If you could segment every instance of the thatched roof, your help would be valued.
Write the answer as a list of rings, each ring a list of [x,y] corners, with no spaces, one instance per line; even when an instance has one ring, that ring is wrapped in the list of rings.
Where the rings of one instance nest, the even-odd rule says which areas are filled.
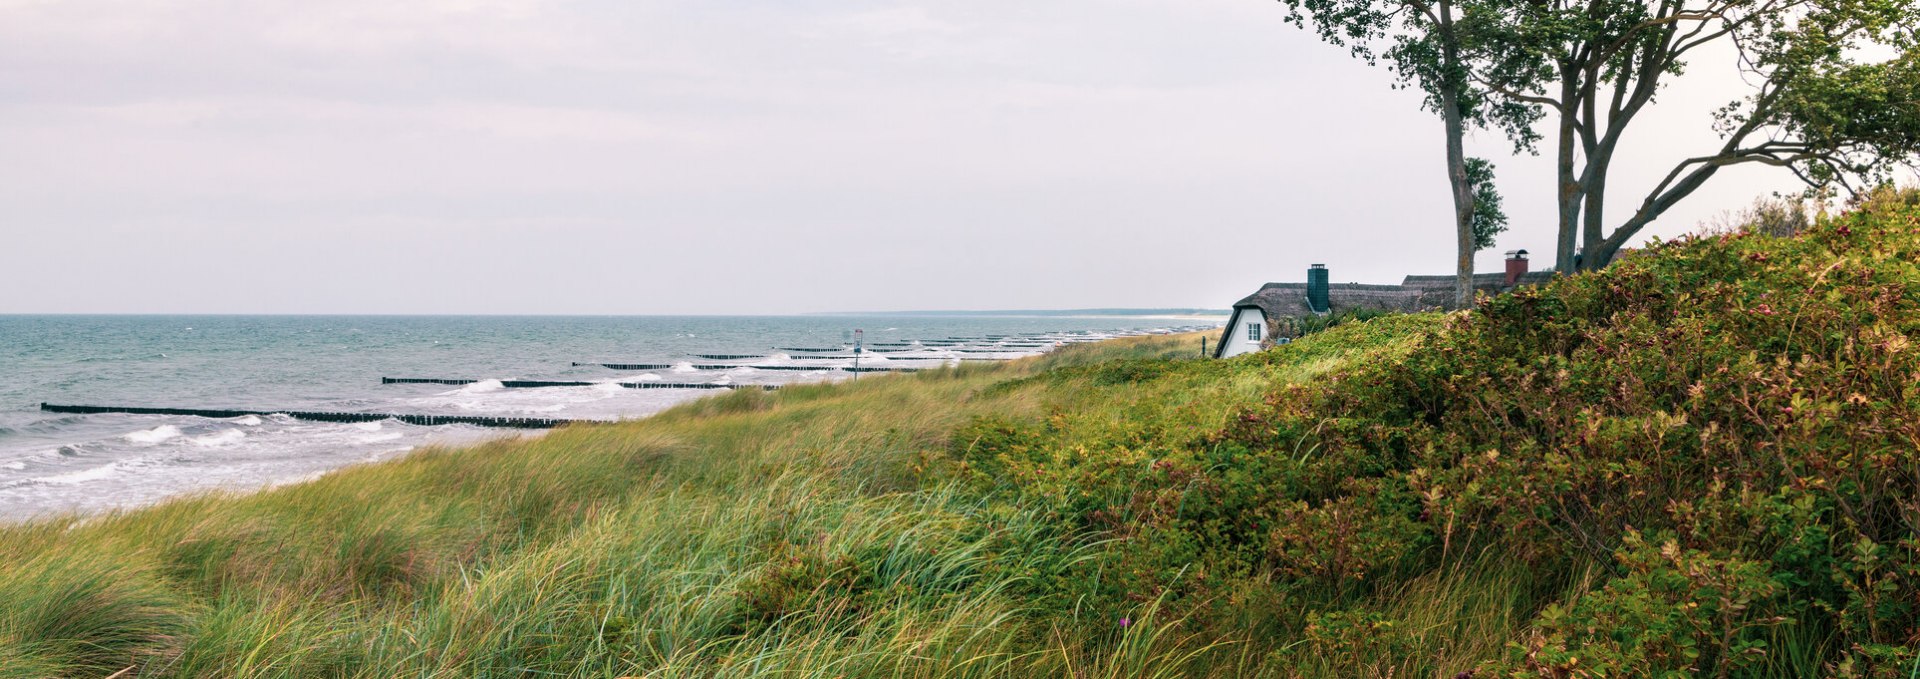
[[[1329,302],[1332,314],[1350,310],[1367,309],[1396,312],[1413,312],[1446,309],[1452,306],[1455,277],[1450,275],[1426,275],[1422,276],[1407,276],[1400,285],[1337,283],[1329,285]],[[1268,283],[1254,293],[1235,303],[1234,307],[1255,307],[1261,310],[1270,324],[1282,318],[1299,318],[1311,315],[1306,300],[1306,283]],[[1521,286],[1538,284],[1553,279],[1553,272],[1530,272],[1523,275],[1515,286],[1507,286],[1505,273],[1487,273],[1474,275],[1475,290],[1496,294]]]

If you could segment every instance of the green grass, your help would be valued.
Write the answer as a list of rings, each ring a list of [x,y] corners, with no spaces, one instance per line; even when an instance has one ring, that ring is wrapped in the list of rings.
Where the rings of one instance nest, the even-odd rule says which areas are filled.
[[[992,501],[958,481],[950,436],[975,418],[1126,417],[1130,410],[1175,408],[1184,420],[1216,426],[1235,402],[1255,397],[1273,380],[1307,377],[1371,348],[1330,342],[1296,362],[1246,364],[1228,372],[1198,359],[1198,338],[1189,334],[1072,347],[1038,359],[705,399],[643,421],[557,430],[543,437],[416,453],[400,460],[342,470],[310,482],[253,494],[208,494],[102,516],[52,519],[0,531],[0,677],[96,676],[135,666],[140,676],[765,676],[1147,676],[1188,673],[1219,656],[1243,657],[1244,640],[1205,639],[1145,601],[1129,626],[1034,604],[1035,582],[1069,573],[1098,547],[1061,545],[1057,517]]]

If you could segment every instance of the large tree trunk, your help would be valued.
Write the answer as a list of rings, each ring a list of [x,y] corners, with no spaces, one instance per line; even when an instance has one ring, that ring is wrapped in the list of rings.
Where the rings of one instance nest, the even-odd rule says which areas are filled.
[[[1558,151],[1556,159],[1558,188],[1558,215],[1555,269],[1565,275],[1575,272],[1575,251],[1578,234],[1581,201],[1583,194],[1582,187],[1574,171],[1577,138],[1576,123],[1577,119],[1573,107],[1577,86],[1566,74],[1575,72],[1571,65],[1563,63],[1560,68],[1563,75],[1561,99],[1562,107],[1559,112]]]
[[[1604,240],[1604,203],[1611,152],[1610,148],[1587,159],[1589,167],[1587,180],[1584,184],[1584,204],[1581,269],[1591,271],[1604,267],[1612,255],[1596,256]]]
[[[1457,258],[1455,308],[1460,309],[1468,308],[1472,305],[1474,293],[1473,283],[1475,246],[1472,221],[1475,208],[1474,190],[1468,180],[1463,145],[1463,133],[1459,114],[1455,112],[1447,117],[1448,157],[1448,170],[1453,192],[1458,253]]]
[[[1455,309],[1464,309],[1472,306],[1474,294],[1473,282],[1475,243],[1472,220],[1475,210],[1474,188],[1469,181],[1464,150],[1464,121],[1460,94],[1465,85],[1461,69],[1456,36],[1453,32],[1451,2],[1444,0],[1439,4],[1443,51],[1443,66],[1448,72],[1440,94],[1447,146],[1447,168],[1453,196],[1457,245]]]
[[[1457,246],[1455,309],[1464,309],[1472,306],[1474,293],[1473,282],[1475,246],[1472,221],[1475,208],[1474,190],[1468,179],[1464,149],[1464,131],[1460,113],[1456,107],[1456,96],[1450,93],[1442,98],[1447,108],[1446,125],[1448,173],[1453,193]]]

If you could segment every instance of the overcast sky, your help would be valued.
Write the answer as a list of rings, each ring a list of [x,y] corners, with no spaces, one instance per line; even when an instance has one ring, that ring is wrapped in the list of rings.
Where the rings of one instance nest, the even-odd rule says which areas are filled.
[[[1452,239],[1439,123],[1388,77],[1283,22],[1284,8],[1271,0],[752,0],[80,0],[0,0],[0,312],[425,313],[794,313],[832,310],[1226,306],[1267,280],[1301,280],[1309,263],[1327,262],[1336,281],[1394,282],[1407,273],[1450,273]],[[1615,163],[1620,211],[1676,160],[1714,144],[1708,112],[1742,90],[1725,64],[1704,63],[1664,100]],[[1553,182],[1546,158],[1513,157],[1503,140],[1481,133],[1472,152],[1495,159],[1514,227],[1481,262],[1496,269],[1500,250],[1526,247],[1551,264]],[[1649,232],[1670,236],[1791,182],[1780,173],[1728,171]]]

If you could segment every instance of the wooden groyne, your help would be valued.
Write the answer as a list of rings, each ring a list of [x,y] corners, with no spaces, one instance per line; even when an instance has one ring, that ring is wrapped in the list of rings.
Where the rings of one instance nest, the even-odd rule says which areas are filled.
[[[846,347],[823,348],[813,347],[772,347],[775,349],[781,351],[814,352],[833,352],[846,350]]]
[[[773,385],[698,383],[644,382],[620,382],[618,386],[634,389],[728,389],[759,388],[765,390],[776,390],[782,385]]]
[[[274,410],[191,409],[112,406],[65,405],[42,403],[41,410],[48,412],[79,414],[96,414],[115,413],[190,416],[221,419],[234,417],[284,415],[302,420],[343,423],[376,422],[390,419],[416,425],[431,426],[459,424],[493,427],[531,429],[545,429],[588,420],[573,420],[569,419],[375,413],[325,412]]]
[[[729,370],[741,368],[751,368],[755,370],[824,372],[829,371],[853,371],[849,368],[812,365],[748,365],[726,364],[690,364],[693,369],[706,371]],[[383,383],[423,383],[446,384],[470,384],[476,380],[448,380],[405,378],[383,378]],[[601,366],[621,370],[648,369],[664,369],[674,367],[669,365],[635,364],[610,364],[574,363],[573,366]],[[915,372],[922,368],[900,368],[864,367],[856,372]],[[850,361],[852,357],[831,357]],[[929,358],[923,360],[946,360],[937,358]],[[893,359],[897,360],[917,360],[915,359]]]
[[[592,386],[597,383],[584,381],[552,381],[530,380],[499,380],[503,387],[510,388],[535,388]],[[472,379],[412,378],[401,378],[381,377],[382,384],[421,384],[466,385],[474,384],[483,381]]]
[[[767,355],[743,354],[692,354],[693,356],[711,360],[731,360],[762,359],[767,358]]]
[[[708,383],[660,382],[617,382],[611,383],[578,381],[500,380],[501,385],[506,388],[537,388],[594,386],[605,384],[615,384],[621,387],[633,389],[713,389],[752,388],[775,389],[780,385],[764,385]],[[382,377],[382,384],[425,384],[468,385],[477,383],[482,380],[464,379],[421,378],[396,378]]]

